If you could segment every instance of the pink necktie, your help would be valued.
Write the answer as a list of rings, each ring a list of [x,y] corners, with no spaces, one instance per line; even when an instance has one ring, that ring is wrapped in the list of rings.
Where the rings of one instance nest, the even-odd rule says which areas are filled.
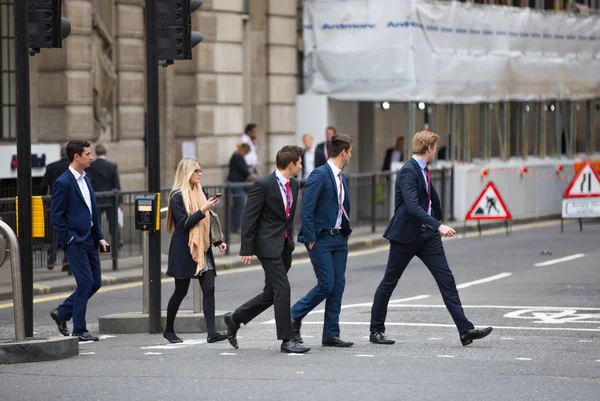
[[[289,217],[291,206],[291,192],[290,183],[289,181],[285,183],[286,197],[286,219],[289,219]],[[285,238],[287,238],[288,234],[287,230],[286,228]]]
[[[343,178],[342,171],[340,171],[338,175],[340,181],[339,188],[339,205],[342,212],[345,218],[349,221],[351,221],[350,220],[344,208],[343,203],[342,195],[343,187]]]
[[[431,206],[431,182],[430,173],[428,167],[426,166],[424,170],[425,170],[427,179],[427,183],[428,201],[428,206],[427,213],[430,214],[431,209],[430,204]]]

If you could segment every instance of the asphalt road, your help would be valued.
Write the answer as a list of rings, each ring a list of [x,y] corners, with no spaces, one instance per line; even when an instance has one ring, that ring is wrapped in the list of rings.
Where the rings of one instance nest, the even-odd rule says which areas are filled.
[[[412,261],[394,293],[388,315],[387,334],[398,340],[394,346],[371,345],[367,338],[372,296],[383,274],[387,258],[386,246],[350,253],[343,310],[341,316],[342,338],[356,342],[350,349],[321,348],[322,306],[304,320],[303,335],[312,352],[301,356],[280,354],[271,309],[239,331],[240,350],[235,350],[226,343],[206,344],[204,334],[187,334],[183,344],[168,345],[161,336],[141,335],[106,336],[99,342],[80,345],[80,357],[56,362],[0,366],[0,400],[161,400],[184,399],[219,400],[535,400],[597,400],[600,393],[600,225],[585,225],[581,234],[575,224],[568,224],[563,235],[558,226],[546,224],[515,230],[510,237],[502,233],[445,241],[445,248],[467,315],[476,326],[494,326],[494,332],[487,338],[463,348],[430,273],[418,259]],[[230,311],[260,291],[264,278],[259,266],[243,270],[220,272],[217,283],[217,309]],[[89,302],[88,319],[92,333],[96,330],[98,316],[141,309],[142,288],[137,284],[106,287]],[[65,295],[59,294],[35,299],[35,332],[41,336],[56,335],[56,328],[47,314]],[[293,302],[305,294],[316,282],[311,265],[298,259],[290,272]],[[12,307],[0,302],[0,337],[12,336]],[[173,288],[172,283],[163,284],[163,309]],[[191,294],[184,302],[183,309],[191,308]],[[542,250],[550,250],[552,255],[541,255]]]

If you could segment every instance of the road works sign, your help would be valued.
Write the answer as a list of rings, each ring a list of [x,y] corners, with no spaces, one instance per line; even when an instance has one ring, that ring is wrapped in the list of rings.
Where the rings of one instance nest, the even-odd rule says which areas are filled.
[[[505,204],[493,182],[489,182],[488,184],[481,193],[467,214],[464,220],[511,220],[512,216]]]
[[[600,217],[600,177],[589,161],[586,161],[567,188],[563,196],[562,213],[562,218],[587,218]]]

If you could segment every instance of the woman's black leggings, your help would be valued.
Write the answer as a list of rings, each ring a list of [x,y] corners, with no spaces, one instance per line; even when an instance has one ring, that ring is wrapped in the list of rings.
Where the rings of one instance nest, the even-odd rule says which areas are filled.
[[[215,270],[208,270],[199,277],[199,281],[202,289],[203,311],[207,328],[208,336],[216,336],[215,317]],[[179,279],[175,278],[175,290],[168,303],[166,325],[165,331],[170,332],[174,332],[174,321],[180,306],[188,291],[191,279]]]

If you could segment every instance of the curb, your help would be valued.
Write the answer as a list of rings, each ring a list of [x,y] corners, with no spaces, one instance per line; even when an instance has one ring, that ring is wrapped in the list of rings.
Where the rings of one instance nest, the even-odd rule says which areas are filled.
[[[45,284],[39,283],[33,283],[33,296],[46,295],[56,293],[73,291],[77,286],[71,277],[62,277],[58,279],[44,281]],[[140,267],[135,268],[123,269],[116,272],[110,272],[102,275],[102,285],[107,286],[141,281],[143,277]],[[386,245],[390,242],[381,236],[383,229],[379,228],[382,232],[348,241],[349,251],[353,251]],[[533,223],[560,219],[560,214],[541,217],[525,218],[510,222],[509,227],[509,233],[511,226],[524,225]],[[465,231],[464,222],[448,222],[449,225],[454,225],[457,232],[457,237],[462,234],[478,231],[476,223],[468,223]],[[217,261],[219,269],[229,270],[247,266],[242,264],[238,258],[230,258],[229,260]],[[481,225],[482,232],[489,229],[504,228],[506,224],[503,220],[502,222],[483,222]],[[295,257],[303,256],[307,256],[306,250],[301,246],[296,246]],[[5,301],[12,300],[12,292],[0,293],[0,301]],[[161,278],[166,278],[165,271],[161,269]],[[70,281],[66,283],[57,283],[62,280]],[[111,274],[118,274],[121,276],[116,277]],[[463,223],[459,226],[454,223]],[[57,281],[56,285],[51,281]]]

